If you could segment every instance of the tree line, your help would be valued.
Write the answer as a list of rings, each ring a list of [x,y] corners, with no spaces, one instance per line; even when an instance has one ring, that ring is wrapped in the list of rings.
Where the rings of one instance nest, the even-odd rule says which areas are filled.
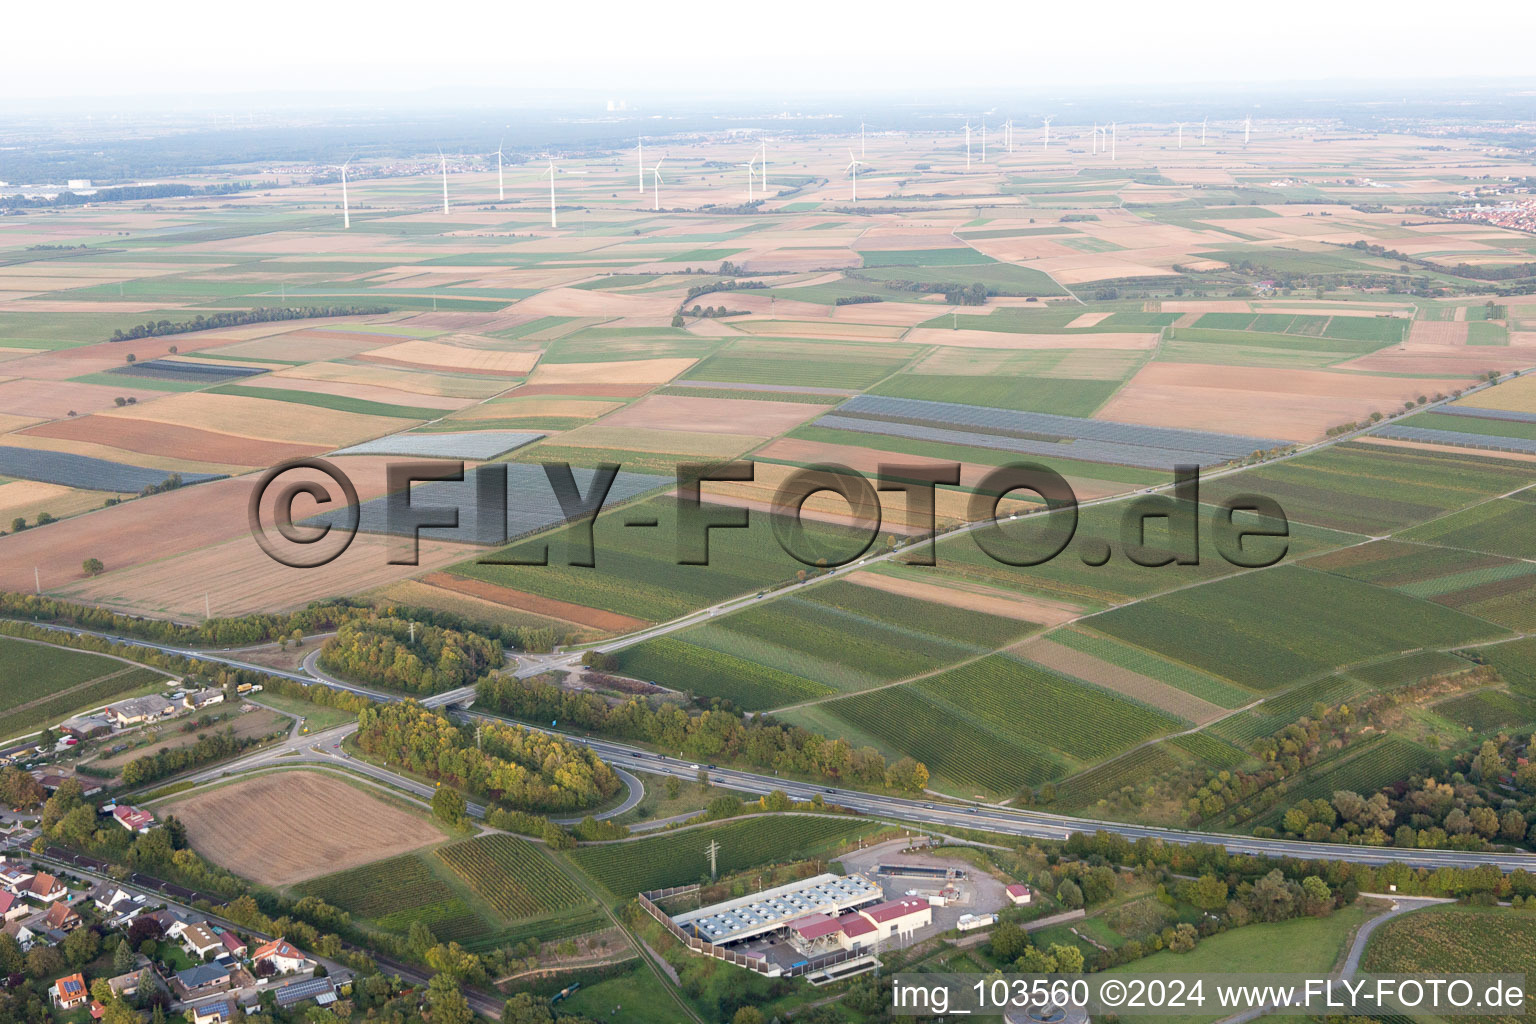
[[[304,319],[381,314],[391,311],[387,305],[361,306],[260,307],[247,310],[235,310],[207,315],[199,314],[189,320],[177,321],[163,319],[134,326],[125,331],[116,328],[108,341],[117,342],[268,322]]]
[[[264,737],[237,737],[232,730],[203,737],[190,746],[163,750],[155,754],[134,759],[124,766],[122,773],[122,784],[129,787],[141,786],[185,770],[231,757],[257,744],[281,735],[277,733]]]
[[[14,195],[0,198],[0,208],[17,209],[60,208],[107,202],[145,200],[199,196],[218,196],[235,194],[253,187],[251,181],[201,186],[174,183],[105,187],[88,194],[77,193],[66,189],[51,197]]]
[[[517,811],[563,811],[588,807],[616,793],[622,784],[612,769],[587,749],[550,734],[536,733],[523,727],[484,723],[478,729],[462,730],[445,717],[412,701],[390,704],[372,704],[360,711],[356,739],[361,750],[404,769],[463,789]]]
[[[477,704],[517,719],[555,722],[605,736],[642,741],[700,759],[733,761],[776,770],[786,776],[807,775],[872,787],[915,792],[927,787],[927,766],[909,757],[890,763],[873,747],[855,748],[844,739],[827,737],[796,726],[782,725],[761,714],[749,720],[727,705],[691,713],[673,704],[658,709],[636,699],[612,705],[597,695],[567,690],[543,680],[488,675],[477,685]]]
[[[394,617],[351,619],[342,623],[336,635],[325,642],[319,660],[321,667],[352,680],[419,694],[431,694],[469,685],[486,672],[503,664],[501,640],[471,632],[417,623]]]

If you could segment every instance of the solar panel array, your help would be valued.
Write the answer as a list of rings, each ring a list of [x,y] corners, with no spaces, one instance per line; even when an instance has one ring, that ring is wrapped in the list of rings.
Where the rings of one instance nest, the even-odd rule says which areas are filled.
[[[147,487],[160,485],[173,475],[173,471],[143,467],[64,452],[6,446],[0,446],[0,475],[85,489],[121,493],[138,493]],[[180,473],[182,484],[187,485],[222,478],[223,474]]]
[[[1218,465],[1247,457],[1255,451],[1290,446],[1291,442],[1278,439],[1132,424],[1059,415],[882,396],[859,395],[815,423],[820,427],[1009,451],[1022,454],[1050,456],[1167,470],[1178,464]]]
[[[335,455],[389,455],[435,457],[471,461],[486,461],[542,438],[542,433],[510,431],[474,431],[434,433],[401,433],[351,446],[331,453]]]
[[[674,919],[680,926],[697,929],[696,934],[707,941],[721,943],[772,929],[813,913],[824,913],[834,917],[842,910],[883,897],[882,889],[860,875],[854,874],[773,894],[765,893],[760,898],[735,901],[708,915],[696,918],[684,915]]]
[[[1451,445],[1489,450],[1536,454],[1536,439],[1523,438],[1398,425],[1391,425],[1374,430],[1375,436],[1392,439]]]
[[[1447,405],[1435,410],[1439,413],[1451,415],[1519,422],[1536,422],[1536,413],[1509,410],[1452,405]]]
[[[409,499],[412,509],[447,508],[457,509],[458,523],[453,527],[422,527],[421,539],[446,540],[483,545],[497,545],[565,522],[565,515],[541,464],[507,463],[466,471],[463,481],[430,481],[412,487]],[[673,482],[672,478],[621,471],[616,475],[602,506],[606,508],[664,484]],[[391,533],[408,537],[412,531],[407,524],[397,523],[391,531],[387,512],[388,498],[382,497],[362,503],[359,530],[366,533]],[[504,468],[506,472],[506,499],[504,523],[496,513],[494,505],[478,500],[481,476]],[[304,525],[330,523],[339,527],[345,526],[350,516],[345,508],[337,508],[304,520]],[[595,470],[572,466],[572,476],[582,497],[589,496]]]

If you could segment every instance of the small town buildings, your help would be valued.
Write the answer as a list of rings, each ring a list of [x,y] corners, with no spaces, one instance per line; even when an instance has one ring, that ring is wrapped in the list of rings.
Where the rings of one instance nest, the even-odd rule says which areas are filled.
[[[45,927],[57,931],[68,932],[73,930],[81,925],[82,919],[73,907],[64,902],[57,902],[52,905],[45,916]]]
[[[304,1001],[313,1000],[323,1009],[337,1001],[334,981],[328,977],[289,983],[277,989],[274,995],[275,1004],[281,1009],[287,1009]]]
[[[108,733],[111,729],[111,721],[103,714],[78,716],[62,723],[59,727],[60,731],[78,740],[88,739]]]
[[[36,941],[36,934],[18,920],[10,920],[0,927],[0,933],[8,935],[15,939],[21,949],[25,952],[31,949]]]
[[[116,805],[112,812],[112,816],[119,825],[131,832],[142,834],[149,832],[155,825],[155,817],[151,812],[124,805]]]
[[[235,1005],[234,1000],[218,1000],[198,1006],[192,1008],[192,1018],[193,1024],[227,1024],[235,1018]]]
[[[211,926],[205,922],[181,924],[173,936],[192,957],[200,958],[223,951],[224,947],[222,941],[214,932]]]
[[[0,863],[0,886],[14,893],[19,893],[20,889],[33,879],[35,872],[14,861]]]
[[[111,705],[104,709],[104,713],[113,726],[120,729],[133,725],[151,723],[176,713],[176,706],[163,697],[154,695],[132,698]]]
[[[258,965],[265,963],[270,964],[274,973],[281,974],[292,973],[309,969],[315,966],[315,962],[300,950],[282,938],[277,938],[256,949],[250,957]]]
[[[1019,883],[1014,883],[1007,886],[1005,890],[1008,898],[1013,905],[1029,905],[1032,900],[1032,891],[1029,886]]]
[[[917,929],[932,924],[932,907],[926,899],[915,897],[905,897],[861,909],[858,913],[875,926],[875,937],[880,941],[909,938]]]
[[[31,915],[33,909],[12,892],[0,892],[0,921],[7,922],[21,919]]]
[[[26,883],[15,891],[18,895],[44,902],[52,903],[66,896],[68,890],[56,877],[45,872],[39,872]]]
[[[205,690],[190,691],[185,694],[182,701],[185,707],[190,710],[198,710],[223,702],[225,698],[223,690],[219,688],[210,688]]]
[[[70,1010],[85,1005],[89,999],[89,993],[82,974],[76,973],[57,980],[50,990],[50,999],[60,1010]]]
[[[108,980],[108,984],[114,996],[123,997],[136,995],[139,990],[143,977],[141,970],[128,973],[114,977]]]
[[[230,955],[237,958],[244,958],[247,952],[247,945],[233,931],[223,930],[218,934],[225,951]]]
[[[178,972],[174,975],[175,987],[184,1000],[189,1000],[214,994],[228,989],[232,979],[230,970],[225,966],[215,963],[198,965]]]

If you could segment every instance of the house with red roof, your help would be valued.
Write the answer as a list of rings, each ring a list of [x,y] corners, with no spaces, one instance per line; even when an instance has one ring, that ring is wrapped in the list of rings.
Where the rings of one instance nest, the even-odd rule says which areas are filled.
[[[910,937],[916,930],[932,923],[932,906],[926,899],[915,897],[904,897],[861,909],[857,912],[874,926],[876,940]]]
[[[1032,900],[1032,891],[1029,886],[1019,883],[1008,884],[1005,890],[1010,902],[1015,905],[1029,905]]]
[[[38,872],[27,884],[17,890],[17,894],[44,902],[52,902],[67,896],[67,888],[54,876],[45,872]]]
[[[300,950],[282,938],[277,938],[256,949],[251,955],[251,960],[258,965],[267,963],[271,965],[275,973],[282,974],[311,969],[316,963]]]
[[[54,903],[46,914],[46,927],[52,930],[66,932],[73,930],[81,925],[82,919],[75,909],[66,903]]]
[[[0,921],[7,922],[24,918],[30,916],[33,911],[25,902],[12,893],[0,891]]]
[[[232,931],[224,930],[219,933],[220,940],[226,952],[238,958],[243,958],[247,952],[247,945]]]
[[[68,1010],[85,1005],[90,997],[82,973],[76,973],[57,980],[50,989],[50,998],[54,1005],[64,1010]]]
[[[124,805],[118,805],[112,810],[112,815],[118,824],[131,832],[142,834],[149,832],[155,825],[155,817],[151,812]]]

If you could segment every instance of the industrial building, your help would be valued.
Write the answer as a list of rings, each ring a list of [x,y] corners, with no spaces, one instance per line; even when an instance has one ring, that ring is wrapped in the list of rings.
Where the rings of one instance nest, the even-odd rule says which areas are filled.
[[[835,916],[847,910],[879,902],[884,898],[879,886],[858,873],[840,877],[829,873],[676,916],[672,920],[685,932],[717,945],[740,942],[781,930],[794,920],[817,913]]]

